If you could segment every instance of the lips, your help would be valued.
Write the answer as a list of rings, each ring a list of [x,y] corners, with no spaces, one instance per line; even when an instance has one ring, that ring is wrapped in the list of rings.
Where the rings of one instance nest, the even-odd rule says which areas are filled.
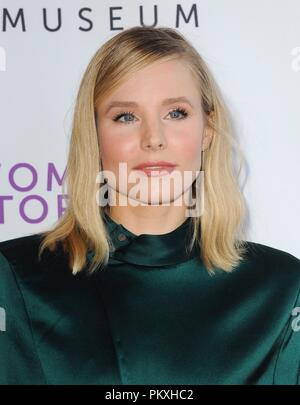
[[[170,162],[164,161],[148,161],[140,164],[133,168],[136,169],[140,169],[156,167],[162,168],[163,167],[174,167],[177,165],[175,164]]]
[[[170,174],[174,169],[174,165],[173,167],[168,166],[170,167],[164,166],[166,167],[159,167],[153,168],[155,167],[150,167],[142,169],[139,169],[143,172],[148,176],[153,176],[151,177],[157,176],[161,176]]]
[[[162,161],[158,161],[156,162],[144,162],[140,164],[133,169],[138,170],[139,170],[146,174],[148,176],[159,176],[166,175],[170,173],[175,169],[176,165],[170,162]]]

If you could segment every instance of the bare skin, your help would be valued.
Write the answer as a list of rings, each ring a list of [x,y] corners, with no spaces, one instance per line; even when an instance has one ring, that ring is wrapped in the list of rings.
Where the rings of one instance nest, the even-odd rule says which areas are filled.
[[[184,171],[192,171],[194,179],[201,166],[201,151],[208,147],[212,138],[211,128],[205,125],[204,113],[202,109],[200,95],[194,78],[183,61],[174,60],[160,60],[141,70],[127,80],[104,101],[97,108],[97,127],[102,157],[102,168],[113,172],[119,185],[119,163],[124,161],[127,165],[126,181],[130,172],[134,172],[134,167],[142,162],[163,160],[176,164],[176,168],[183,177]],[[186,219],[186,204],[174,205],[175,201],[191,187],[192,181],[184,189],[175,182],[171,182],[167,194],[166,187],[162,187],[161,182],[164,176],[148,178],[143,179],[149,187],[151,179],[151,194],[154,198],[149,205],[149,198],[134,198],[141,203],[135,206],[131,204],[111,206],[108,212],[111,218],[135,234],[164,234],[172,231],[182,224]],[[134,101],[138,106],[114,106],[107,111],[108,107],[115,101]],[[127,190],[118,185],[116,189],[116,196],[122,195],[127,197],[133,184],[127,183]],[[164,99],[184,97],[191,103],[184,101],[163,103]],[[185,113],[179,112],[177,108],[183,109]]]

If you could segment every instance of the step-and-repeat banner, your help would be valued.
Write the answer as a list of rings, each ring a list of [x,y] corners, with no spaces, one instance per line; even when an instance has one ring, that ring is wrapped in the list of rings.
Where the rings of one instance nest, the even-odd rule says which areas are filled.
[[[73,109],[80,80],[89,61],[101,44],[124,29],[137,25],[173,27],[177,29],[192,42],[212,70],[233,115],[236,135],[247,160],[247,164],[242,185],[249,209],[248,239],[282,249],[300,257],[299,233],[300,225],[299,205],[300,143],[300,2],[296,0],[281,2],[269,0],[223,0],[182,1],[162,0],[151,1],[83,0],[26,0],[0,0],[0,241],[31,234],[46,229],[54,223],[64,211],[67,201],[61,186],[67,158]]]

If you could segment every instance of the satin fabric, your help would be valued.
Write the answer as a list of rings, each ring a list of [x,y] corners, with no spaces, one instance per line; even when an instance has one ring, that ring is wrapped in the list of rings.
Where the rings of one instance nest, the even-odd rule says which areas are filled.
[[[74,276],[68,266],[68,258],[61,248],[54,253],[46,252],[38,262],[37,252],[41,237],[37,234],[0,243],[0,305],[6,313],[6,330],[0,332],[0,384],[7,384],[216,384],[285,384],[300,385],[300,322],[295,315],[300,304],[300,260],[291,254],[265,245],[247,241],[246,259],[229,274],[217,268],[213,276],[208,273],[203,264],[199,248],[187,249],[191,234],[192,219],[188,218],[172,232],[160,235],[136,235],[105,214],[104,219],[115,250],[110,253],[109,264],[90,275],[85,271]],[[93,251],[87,253],[88,262],[93,258]]]

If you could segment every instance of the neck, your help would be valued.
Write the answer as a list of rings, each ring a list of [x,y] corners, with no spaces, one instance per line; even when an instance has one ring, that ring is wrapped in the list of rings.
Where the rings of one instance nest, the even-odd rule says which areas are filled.
[[[159,235],[171,232],[186,221],[188,217],[185,215],[187,211],[185,206],[149,206],[140,206],[136,207],[126,206],[113,206],[108,209],[105,209],[105,213],[111,217],[116,222],[122,225],[136,235],[145,234]]]

